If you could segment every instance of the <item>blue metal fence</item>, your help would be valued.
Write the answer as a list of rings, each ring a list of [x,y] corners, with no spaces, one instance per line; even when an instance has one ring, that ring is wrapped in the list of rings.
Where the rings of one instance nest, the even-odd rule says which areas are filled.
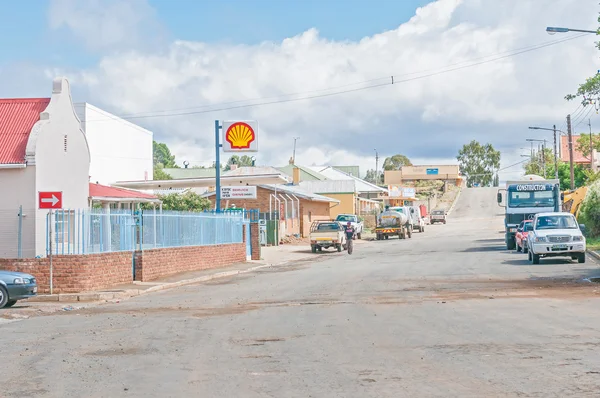
[[[144,249],[191,246],[198,246],[237,243],[243,242],[243,231],[244,219],[243,214],[219,214],[165,211],[155,211],[133,212],[129,210],[116,210],[89,209],[85,210],[59,210],[46,217],[46,252],[56,255],[101,253],[107,252],[130,251]]]

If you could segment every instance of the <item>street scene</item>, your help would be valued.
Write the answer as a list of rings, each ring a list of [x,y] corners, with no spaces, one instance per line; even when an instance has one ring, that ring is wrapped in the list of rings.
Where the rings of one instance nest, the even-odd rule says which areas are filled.
[[[482,1],[476,0],[356,0],[319,2],[108,0],[26,0],[0,3],[0,78],[0,179],[5,188],[0,196],[0,319],[1,350],[0,397],[595,397],[600,395],[600,323],[597,316],[600,295],[600,67],[598,63],[600,7],[575,0],[549,0],[546,8],[531,0]]]

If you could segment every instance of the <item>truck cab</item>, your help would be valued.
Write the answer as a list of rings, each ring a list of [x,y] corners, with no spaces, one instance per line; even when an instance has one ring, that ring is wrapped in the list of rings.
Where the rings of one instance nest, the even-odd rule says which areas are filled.
[[[506,188],[498,191],[497,198],[498,204],[505,209],[505,241],[507,250],[514,250],[516,247],[516,241],[515,236],[519,225],[522,221],[533,219],[536,214],[544,212],[558,212],[561,208],[561,197],[559,180],[547,180],[539,176],[532,175],[530,176],[525,176],[526,180],[516,181],[508,181]]]

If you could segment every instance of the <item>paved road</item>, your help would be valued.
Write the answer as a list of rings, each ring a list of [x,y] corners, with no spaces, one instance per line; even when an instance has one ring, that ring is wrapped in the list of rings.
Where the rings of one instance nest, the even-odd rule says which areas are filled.
[[[0,374],[0,396],[13,397],[424,397],[542,397],[597,396],[600,389],[600,342],[597,285],[581,282],[584,277],[599,274],[598,265],[590,260],[585,264],[551,261],[535,266],[527,265],[526,256],[503,249],[501,209],[495,203],[494,189],[465,189],[447,225],[428,226],[424,234],[415,233],[413,239],[380,241],[358,244],[352,257],[342,253],[315,254],[312,259],[239,277],[195,285],[74,312],[33,318],[1,325],[3,370]]]

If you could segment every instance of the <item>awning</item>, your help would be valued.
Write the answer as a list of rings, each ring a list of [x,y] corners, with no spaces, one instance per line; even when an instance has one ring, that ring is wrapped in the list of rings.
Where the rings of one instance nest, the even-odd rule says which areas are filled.
[[[89,197],[93,202],[118,203],[162,203],[156,196],[141,192],[115,187],[92,183],[89,183]]]
[[[167,180],[137,181],[120,181],[111,185],[126,188],[144,190],[185,188],[212,187],[216,186],[216,179],[213,177],[203,177],[199,178],[190,178]],[[288,182],[287,179],[280,174],[263,174],[265,175],[242,176],[220,176],[221,186],[255,186],[267,184],[284,184]]]

